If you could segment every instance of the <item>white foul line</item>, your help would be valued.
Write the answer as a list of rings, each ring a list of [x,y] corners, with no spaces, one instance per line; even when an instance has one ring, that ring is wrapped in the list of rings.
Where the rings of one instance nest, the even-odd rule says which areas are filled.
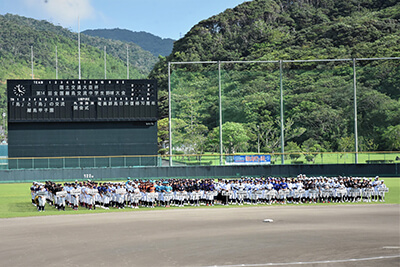
[[[317,264],[338,263],[352,262],[363,261],[375,260],[384,259],[399,258],[400,256],[400,255],[394,255],[390,256],[382,256],[367,258],[352,259],[334,260],[319,261],[307,262],[298,262],[278,263],[274,263],[254,264],[248,264],[228,265],[217,265],[207,266],[210,267],[247,267],[268,266],[276,266],[297,265],[304,265]]]

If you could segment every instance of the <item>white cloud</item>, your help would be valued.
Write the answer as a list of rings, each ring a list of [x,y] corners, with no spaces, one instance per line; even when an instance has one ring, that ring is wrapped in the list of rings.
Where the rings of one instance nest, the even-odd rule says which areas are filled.
[[[90,19],[95,17],[95,10],[91,4],[91,0],[25,0],[26,4],[35,9],[39,12],[45,14],[54,23],[59,23],[64,26],[76,25],[78,20],[78,15],[81,20]]]

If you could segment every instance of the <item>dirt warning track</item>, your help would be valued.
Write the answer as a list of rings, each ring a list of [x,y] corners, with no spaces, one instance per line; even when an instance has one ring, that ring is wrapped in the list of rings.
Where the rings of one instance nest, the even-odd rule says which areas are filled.
[[[2,266],[172,266],[339,266],[400,266],[400,205],[382,205],[305,206],[286,206],[201,209],[178,209],[115,213],[0,219],[0,255]],[[274,219],[267,224],[264,219]]]

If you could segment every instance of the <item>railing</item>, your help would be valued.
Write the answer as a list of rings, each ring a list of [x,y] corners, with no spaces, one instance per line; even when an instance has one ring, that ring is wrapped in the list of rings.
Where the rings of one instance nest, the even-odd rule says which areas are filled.
[[[71,168],[112,168],[135,167],[158,166],[160,158],[157,156],[104,156],[88,157],[57,157],[45,158],[41,157],[35,158],[10,158],[0,159],[0,168],[5,169],[56,169],[60,168],[64,169]]]
[[[227,166],[232,165],[266,165],[270,164],[281,165],[282,154],[285,160],[284,165],[301,164],[355,164],[355,152],[324,152],[318,153],[290,152],[285,154],[277,153],[266,154],[248,153],[226,154],[222,155],[223,160],[222,164],[220,163],[221,155],[216,153],[196,154],[163,155],[129,156],[107,156],[85,157],[64,157],[42,158],[0,158],[0,169],[53,169],[84,168],[115,168],[138,167],[156,167],[169,166],[170,158],[172,162],[172,166],[216,166],[223,165]],[[400,151],[387,151],[383,152],[358,152],[358,164],[371,164],[400,163]],[[234,157],[250,157],[250,161],[243,161],[235,162]],[[260,157],[264,157],[262,161],[256,161]]]

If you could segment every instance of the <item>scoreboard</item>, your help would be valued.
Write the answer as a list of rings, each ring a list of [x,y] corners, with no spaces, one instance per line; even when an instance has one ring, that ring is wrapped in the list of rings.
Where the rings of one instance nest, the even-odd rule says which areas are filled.
[[[93,121],[97,122],[102,121],[156,121],[158,114],[157,89],[155,80],[7,80],[8,106],[8,118],[9,122],[78,122]]]
[[[129,155],[157,155],[157,125],[158,113],[157,86],[155,80],[104,80],[100,79],[76,80],[7,80],[9,158],[16,158],[31,157],[35,158],[120,156]],[[155,166],[157,157],[147,157],[146,166]],[[23,161],[18,161],[20,169]],[[11,162],[8,167],[14,168]]]

